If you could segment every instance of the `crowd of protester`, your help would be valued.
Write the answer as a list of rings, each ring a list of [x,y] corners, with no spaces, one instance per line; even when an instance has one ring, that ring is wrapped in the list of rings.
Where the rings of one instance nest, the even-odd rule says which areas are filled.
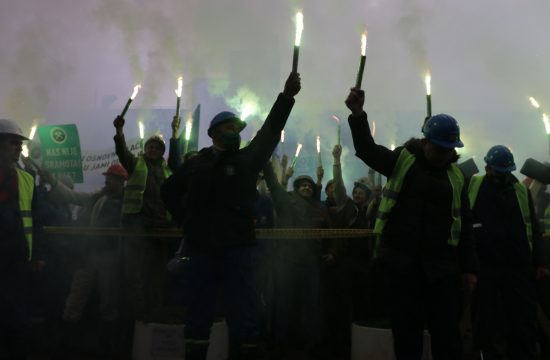
[[[462,146],[459,124],[451,115],[439,114],[425,119],[422,138],[413,138],[393,151],[375,143],[370,131],[361,89],[352,88],[345,102],[350,111],[349,124],[357,157],[366,164],[365,175],[347,189],[343,180],[340,145],[333,146],[333,178],[324,183],[324,168],[318,166],[315,180],[306,174],[295,174],[286,156],[273,155],[302,84],[298,73],[291,73],[261,129],[250,143],[241,149],[240,133],[247,124],[227,110],[214,116],[207,131],[213,145],[187,154],[178,154],[179,118],[173,118],[168,159],[164,140],[156,135],[145,141],[143,152],[136,156],[126,147],[123,117],[116,117],[114,143],[120,163],[105,170],[105,186],[96,193],[77,193],[70,178],[58,177],[24,160],[20,163],[21,145],[27,139],[14,121],[0,119],[0,358],[25,359],[31,352],[57,359],[76,359],[89,355],[109,359],[131,358],[136,323],[185,323],[185,360],[206,359],[212,325],[220,317],[228,323],[229,359],[351,359],[351,324],[391,329],[396,359],[421,359],[426,328],[430,334],[432,359],[462,359],[470,352],[482,359],[532,359],[550,357],[548,333],[537,327],[550,313],[550,290],[547,251],[543,234],[550,217],[544,193],[531,194],[529,187],[510,173],[517,168],[511,151],[501,144],[488,149],[484,176],[465,176],[458,166],[456,148]],[[126,236],[57,235],[42,230],[49,226],[71,226],[124,229]],[[256,238],[255,230],[268,228],[325,229],[321,236]],[[333,237],[329,229],[371,229],[354,237]],[[162,236],[164,229],[183,228],[183,239]],[[92,346],[84,340],[93,332]],[[460,327],[465,317],[472,326]],[[378,179],[388,178],[384,188]]]

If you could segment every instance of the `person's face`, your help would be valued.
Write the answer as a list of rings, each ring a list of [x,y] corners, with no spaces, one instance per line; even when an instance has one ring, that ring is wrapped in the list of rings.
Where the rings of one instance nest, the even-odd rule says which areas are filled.
[[[20,157],[22,151],[23,139],[17,136],[11,135],[4,135],[0,137],[0,157],[2,162],[9,163],[14,163],[18,161]]]
[[[228,121],[217,125],[213,132],[213,142],[215,145],[227,150],[238,149],[241,141],[240,136],[240,128],[239,124],[235,121]]]
[[[312,184],[308,181],[302,181],[299,185],[297,190],[299,195],[305,198],[311,198],[313,195],[313,188]]]
[[[446,148],[436,144],[429,141],[426,141],[423,148],[424,154],[426,158],[430,164],[436,167],[444,167],[451,161],[455,154],[454,148]]]
[[[358,187],[357,187],[353,189],[352,196],[354,203],[358,205],[364,205],[368,199],[367,198],[366,192],[362,189]]]
[[[108,193],[113,195],[122,193],[124,188],[124,179],[118,176],[108,174],[106,175],[105,176],[105,191]]]
[[[492,179],[498,182],[504,181],[508,174],[511,174],[508,172],[499,172],[495,170],[491,167],[490,166],[486,166],[485,168],[486,172],[486,175]]]
[[[332,199],[334,195],[334,186],[335,185],[331,184],[327,186],[326,185],[325,191],[327,198]]]
[[[160,160],[164,153],[163,146],[156,141],[150,141],[145,145],[144,152],[144,156],[152,160]]]

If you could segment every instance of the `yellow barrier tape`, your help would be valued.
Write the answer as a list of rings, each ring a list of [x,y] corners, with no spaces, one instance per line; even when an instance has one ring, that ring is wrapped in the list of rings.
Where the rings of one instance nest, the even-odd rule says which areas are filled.
[[[151,228],[147,229],[127,228],[106,228],[84,227],[73,227],[43,226],[44,233],[54,235],[68,235],[72,236],[77,235],[82,236],[105,237],[148,237],[171,238],[181,238],[183,235],[183,229],[179,228]],[[345,238],[372,237],[376,236],[371,229],[318,229],[296,228],[274,228],[272,229],[255,229],[256,238],[263,239],[300,239],[321,238],[326,239]],[[550,238],[550,234],[544,234],[543,238]]]
[[[106,228],[84,227],[69,227],[43,226],[44,233],[54,235],[70,235],[102,237],[150,237],[173,238],[181,238],[184,231],[180,228],[154,228],[146,229],[124,228]],[[310,229],[288,228],[276,228],[274,229],[256,229],[256,237],[263,239],[297,239],[320,238],[328,239],[331,238],[350,238],[374,236],[371,229]]]

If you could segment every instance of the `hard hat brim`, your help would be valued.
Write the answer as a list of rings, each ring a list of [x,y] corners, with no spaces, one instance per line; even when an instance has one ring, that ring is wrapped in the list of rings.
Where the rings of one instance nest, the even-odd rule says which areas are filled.
[[[515,163],[514,165],[507,167],[502,167],[490,165],[487,165],[495,171],[499,173],[508,173],[516,170],[516,168]]]
[[[427,139],[431,142],[445,148],[460,148],[464,147],[464,145],[462,141],[460,139],[456,141],[452,142],[443,141],[435,139]]]
[[[237,117],[233,118],[231,118],[218,123],[214,126],[210,127],[207,132],[208,136],[211,137],[212,137],[211,132],[217,127],[225,123],[232,121],[236,123],[239,127],[239,134],[247,125],[247,123],[239,118]]]

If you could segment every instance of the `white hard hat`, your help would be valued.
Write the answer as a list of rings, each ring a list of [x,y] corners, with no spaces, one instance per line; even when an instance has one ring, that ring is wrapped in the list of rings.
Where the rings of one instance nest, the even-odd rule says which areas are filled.
[[[23,132],[16,122],[6,119],[0,119],[0,134],[8,134],[18,136],[22,138],[24,140],[30,140],[23,133]]]

